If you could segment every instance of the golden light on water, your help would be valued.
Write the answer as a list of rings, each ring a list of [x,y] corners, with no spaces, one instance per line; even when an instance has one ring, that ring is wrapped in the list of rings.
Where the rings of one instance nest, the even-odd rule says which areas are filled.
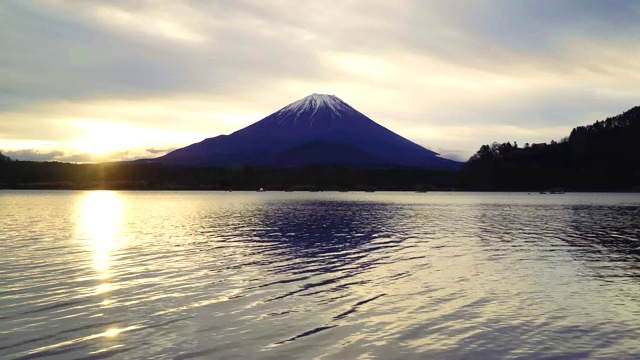
[[[128,326],[130,327],[120,328],[115,327],[108,329],[104,332],[83,337],[73,339],[61,342],[51,345],[45,346],[25,352],[22,354],[30,357],[37,354],[71,345],[72,345],[92,340],[99,338],[113,338],[124,332],[141,328],[140,326],[133,326]],[[121,347],[121,345],[117,345],[113,346],[108,347],[110,348],[101,349],[92,353],[95,354],[103,352],[117,347]]]
[[[95,288],[95,294],[100,294],[103,298],[102,306],[108,306],[115,301],[109,299],[110,292],[115,288],[110,281],[113,275],[112,267],[113,255],[122,245],[123,217],[123,206],[121,195],[116,192],[108,191],[92,191],[86,193],[81,202],[78,229],[80,238],[92,255],[92,266],[95,271],[95,279],[99,280]]]
[[[103,335],[105,337],[114,337],[116,336],[124,330],[117,328],[111,328],[104,332]]]
[[[108,191],[91,191],[85,196],[81,207],[80,222],[80,229],[81,237],[89,241],[93,256],[93,267],[98,272],[97,277],[103,279],[111,277],[110,269],[112,252],[121,246],[121,241],[118,237],[122,230],[122,218],[123,208],[119,193]]]

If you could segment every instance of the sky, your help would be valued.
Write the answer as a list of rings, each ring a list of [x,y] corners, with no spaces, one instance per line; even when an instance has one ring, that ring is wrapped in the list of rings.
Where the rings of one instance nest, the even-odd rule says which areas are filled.
[[[334,94],[376,122],[417,143],[448,158],[465,161],[485,143],[512,141],[521,145],[562,139],[574,127],[619,114],[640,104],[640,2],[623,0],[434,0],[430,1],[378,0],[269,1],[265,0],[119,1],[2,0],[0,4],[0,151],[14,159],[95,162],[157,157],[169,151],[213,136],[232,133],[311,93]]]

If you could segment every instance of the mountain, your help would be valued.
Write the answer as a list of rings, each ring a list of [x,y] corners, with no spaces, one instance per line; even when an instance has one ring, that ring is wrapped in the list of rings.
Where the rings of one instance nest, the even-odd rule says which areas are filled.
[[[378,124],[334,95],[313,94],[286,106],[278,111],[255,123],[229,135],[220,135],[176,150],[148,162],[170,165],[225,167],[248,165],[270,167],[296,167],[312,164],[334,165],[358,168],[413,168],[436,169],[459,169],[461,163],[439,157],[437,153],[416,144]]]

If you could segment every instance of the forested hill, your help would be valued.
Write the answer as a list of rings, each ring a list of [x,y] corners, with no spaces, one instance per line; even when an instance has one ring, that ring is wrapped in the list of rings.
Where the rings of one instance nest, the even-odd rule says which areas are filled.
[[[572,130],[571,134],[558,142],[553,141],[549,144],[526,144],[523,149],[509,142],[501,144],[483,145],[461,169],[461,186],[469,190],[534,190],[561,189],[583,191],[619,191],[640,190],[640,107],[634,107],[624,113],[590,125],[578,127]]]
[[[2,154],[1,150],[0,152],[0,162],[7,162],[12,160],[8,157]]]

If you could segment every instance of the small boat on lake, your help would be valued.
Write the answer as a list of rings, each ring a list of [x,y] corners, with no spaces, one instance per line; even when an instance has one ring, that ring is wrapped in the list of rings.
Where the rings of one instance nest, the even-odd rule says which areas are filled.
[[[546,189],[546,193],[551,194],[563,194],[565,193],[564,189],[560,188],[551,188],[547,190]]]

